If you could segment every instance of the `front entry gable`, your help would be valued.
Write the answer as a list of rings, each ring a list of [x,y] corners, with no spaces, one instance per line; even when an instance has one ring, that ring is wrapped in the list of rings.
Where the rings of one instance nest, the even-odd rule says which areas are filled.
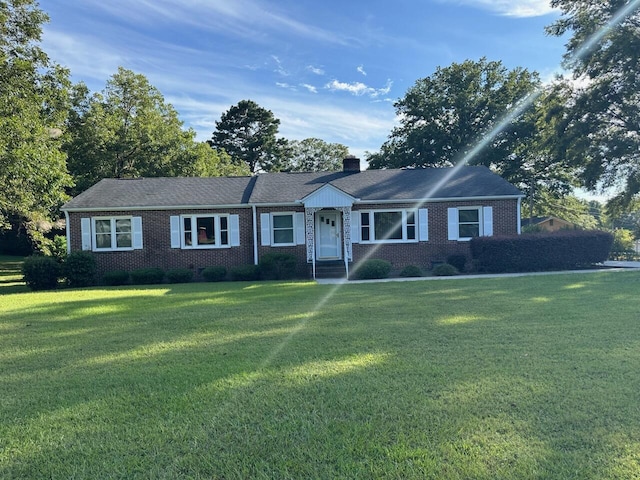
[[[303,204],[305,208],[341,208],[350,207],[359,200],[330,184],[326,184],[298,201]]]

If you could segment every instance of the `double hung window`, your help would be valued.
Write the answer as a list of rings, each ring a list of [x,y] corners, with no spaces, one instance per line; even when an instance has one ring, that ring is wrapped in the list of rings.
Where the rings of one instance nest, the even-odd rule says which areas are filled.
[[[362,243],[371,242],[412,242],[417,240],[416,235],[416,212],[413,210],[375,210],[373,211],[364,211],[360,212],[360,239]]]
[[[192,215],[188,216],[183,216],[181,224],[182,230],[182,234],[183,248],[217,248],[229,246],[229,217],[226,215]]]
[[[93,250],[98,251],[125,250],[129,250],[133,249],[133,240],[132,217],[93,217]]]

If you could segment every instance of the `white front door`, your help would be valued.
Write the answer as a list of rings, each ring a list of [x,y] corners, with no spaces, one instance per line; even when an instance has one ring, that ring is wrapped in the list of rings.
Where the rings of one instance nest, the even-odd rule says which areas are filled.
[[[316,213],[316,248],[318,260],[341,259],[341,236],[340,213],[336,211],[321,211]]]

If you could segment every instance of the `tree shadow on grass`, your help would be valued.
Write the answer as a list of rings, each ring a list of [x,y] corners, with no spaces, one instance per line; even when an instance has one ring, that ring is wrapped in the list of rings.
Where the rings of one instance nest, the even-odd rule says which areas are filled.
[[[622,478],[634,468],[633,441],[640,433],[640,416],[635,405],[638,380],[640,333],[634,312],[637,277],[571,276],[537,283],[525,281],[439,284],[349,286],[336,292],[330,301],[321,302],[328,289],[271,286],[253,296],[242,288],[220,287],[221,303],[215,292],[178,287],[139,300],[124,293],[125,313],[91,316],[87,302],[76,304],[67,320],[59,304],[37,312],[38,318],[48,318],[26,345],[61,348],[52,354],[30,355],[16,362],[2,408],[10,421],[2,427],[14,457],[0,471],[7,476],[69,476],[76,471],[87,477],[112,476],[264,478],[611,478],[616,471]],[[21,362],[29,383],[19,378]],[[28,440],[36,431],[40,436],[35,445]]]

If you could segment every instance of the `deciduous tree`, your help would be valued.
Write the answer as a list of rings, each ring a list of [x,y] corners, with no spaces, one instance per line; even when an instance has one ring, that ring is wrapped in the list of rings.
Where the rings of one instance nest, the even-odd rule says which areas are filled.
[[[432,76],[418,80],[394,106],[401,124],[393,130],[388,141],[383,144],[380,152],[370,155],[368,159],[372,168],[452,166],[462,159],[480,142],[486,141],[486,145],[470,160],[470,164],[491,166],[499,172],[507,171],[514,153],[520,145],[532,136],[534,128],[525,116],[504,125],[500,131],[490,139],[483,139],[484,135],[495,127],[508,110],[522,101],[539,86],[539,79],[536,73],[520,68],[509,71],[501,63],[483,58],[476,62],[470,60],[444,68],[438,68]]]
[[[552,5],[562,11],[562,17],[547,28],[550,33],[556,35],[570,35],[565,56],[566,66],[571,69],[577,81],[571,105],[571,117],[562,135],[565,139],[565,156],[580,168],[580,177],[584,186],[591,190],[597,190],[602,186],[622,186],[622,191],[618,199],[618,204],[629,204],[640,191],[640,73],[640,13],[637,3],[627,0],[552,0]],[[614,17],[620,20],[617,24],[607,26]]]
[[[10,220],[27,221],[50,217],[66,198],[65,189],[73,183],[67,172],[65,156],[60,149],[60,137],[68,109],[68,91],[70,84],[67,71],[52,62],[40,47],[41,27],[48,19],[45,13],[38,9],[37,2],[29,0],[0,1],[0,231],[8,227]]]
[[[74,175],[77,185],[76,192],[82,191],[103,178],[211,175],[217,172],[225,174],[246,174],[247,170],[231,165],[227,157],[222,156],[216,151],[207,151],[195,141],[195,133],[192,129],[185,130],[174,107],[167,103],[159,90],[150,84],[146,77],[120,67],[117,72],[109,79],[103,92],[91,95],[84,85],[76,86],[74,93],[74,107],[70,113],[68,141],[65,146],[69,156],[69,170]]]

